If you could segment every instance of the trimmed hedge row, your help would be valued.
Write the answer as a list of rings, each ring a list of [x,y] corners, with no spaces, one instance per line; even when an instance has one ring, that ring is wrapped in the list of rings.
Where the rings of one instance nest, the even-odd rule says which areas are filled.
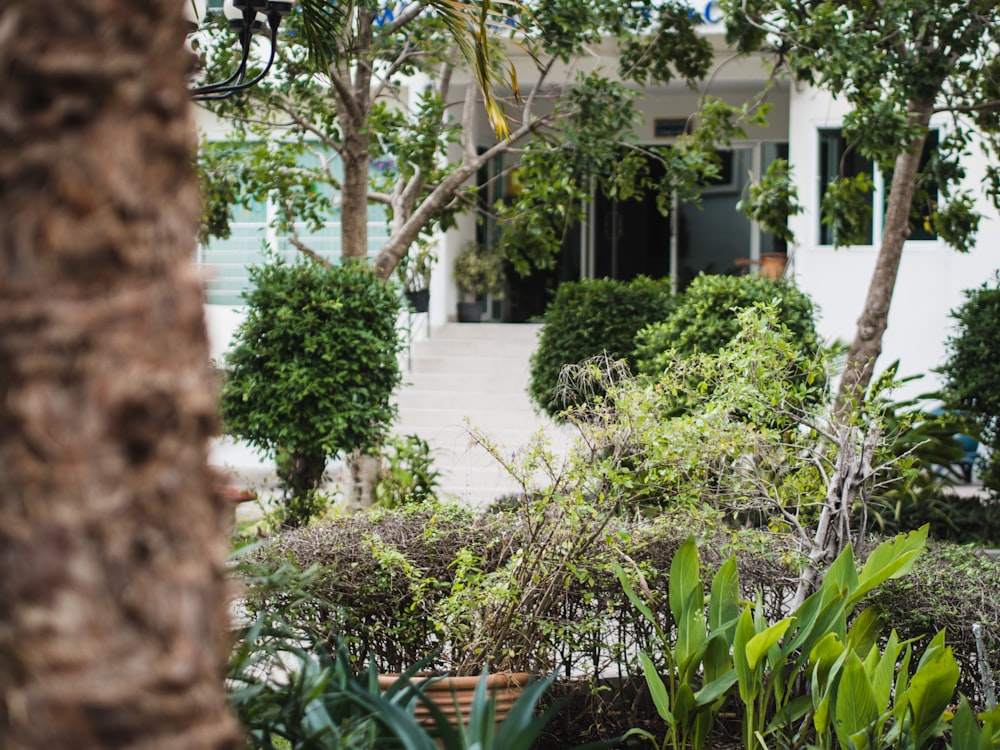
[[[257,560],[270,568],[292,559],[299,568],[318,567],[308,586],[310,597],[293,608],[299,625],[333,644],[342,640],[359,663],[371,658],[381,671],[398,671],[432,654],[443,633],[433,632],[431,610],[449,591],[457,555],[464,548],[474,550],[487,568],[501,565],[520,534],[518,514],[505,512],[479,514],[454,506],[424,506],[377,514],[353,516],[280,534],[258,553]],[[790,537],[754,530],[732,530],[704,525],[692,518],[664,516],[653,520],[615,519],[606,538],[629,541],[616,550],[608,545],[566,591],[553,621],[551,646],[564,673],[591,678],[640,674],[634,662],[637,650],[648,645],[649,625],[631,610],[610,565],[630,557],[643,571],[666,619],[670,617],[666,601],[669,565],[679,545],[693,532],[698,538],[706,581],[730,554],[737,557],[743,595],[751,600],[760,590],[769,622],[779,619],[795,586],[797,553]],[[974,705],[983,705],[983,695],[972,624],[982,622],[990,664],[996,679],[1000,677],[1000,562],[974,548],[931,542],[910,575],[886,585],[869,599],[885,613],[886,631],[894,627],[902,639],[932,635],[942,628],[963,669],[960,688]],[[249,609],[274,606],[281,593],[272,591],[260,598],[248,597]]]

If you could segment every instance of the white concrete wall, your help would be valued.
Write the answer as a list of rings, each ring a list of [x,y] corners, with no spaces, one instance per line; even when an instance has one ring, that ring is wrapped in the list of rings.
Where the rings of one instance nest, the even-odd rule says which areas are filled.
[[[941,379],[931,371],[946,361],[946,340],[954,331],[950,312],[964,302],[963,290],[975,288],[990,280],[1000,265],[1000,220],[984,198],[979,209],[983,216],[975,250],[963,255],[939,241],[909,242],[905,245],[878,372],[897,359],[901,360],[900,375],[926,374],[923,379],[904,388],[899,395],[915,395],[937,389]],[[796,236],[792,265],[795,281],[817,302],[821,310],[820,332],[826,339],[852,341],[878,251],[878,220],[874,246],[839,248],[818,245],[819,207],[818,129],[839,127],[846,107],[814,89],[792,89],[789,113],[790,156],[804,212],[789,222]],[[979,195],[986,164],[977,152],[968,162],[967,186]],[[947,122],[933,123],[946,128]]]

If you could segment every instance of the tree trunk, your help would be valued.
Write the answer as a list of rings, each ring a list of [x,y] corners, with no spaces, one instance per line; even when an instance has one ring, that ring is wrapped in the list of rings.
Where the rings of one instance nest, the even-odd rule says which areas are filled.
[[[177,0],[15,0],[0,5],[0,67],[5,73],[0,109],[0,372],[0,746],[8,750],[75,748],[238,748],[243,742],[229,711],[221,675],[228,649],[227,585],[224,573],[226,505],[207,461],[208,441],[217,421],[203,316],[201,284],[191,264],[200,209],[193,169],[194,134],[186,82],[191,60],[184,50],[183,4]]]
[[[914,193],[925,136],[921,134],[896,159],[885,219],[881,245],[865,303],[847,359],[837,396],[836,419],[843,424],[863,396],[872,378],[875,362],[880,354],[891,302],[901,260],[903,245],[909,235],[910,209]],[[932,107],[931,102],[914,102],[909,108],[913,121],[924,127],[929,123]]]
[[[341,193],[340,211],[341,215],[341,250],[343,258],[366,259],[368,252],[368,230],[369,151],[370,141],[368,119],[370,115],[372,74],[367,52],[371,45],[374,14],[363,9],[358,11],[356,44],[354,70],[344,69],[336,73],[333,90],[338,102],[339,118],[343,145],[341,155],[344,170]]]

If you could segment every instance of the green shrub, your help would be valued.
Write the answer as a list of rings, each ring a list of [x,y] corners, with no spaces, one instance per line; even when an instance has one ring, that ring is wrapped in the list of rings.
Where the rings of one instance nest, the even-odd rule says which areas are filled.
[[[964,412],[973,419],[980,431],[979,438],[991,450],[980,470],[984,485],[994,493],[1000,493],[1000,463],[996,459],[1000,438],[997,427],[1000,414],[1000,277],[994,287],[984,285],[978,289],[966,291],[966,302],[952,314],[958,322],[957,333],[948,340],[949,356],[942,370],[946,380],[947,396],[951,406]]]
[[[310,261],[288,264],[278,261],[250,269],[254,288],[245,294],[247,315],[235,334],[233,349],[224,357],[228,372],[221,392],[223,421],[229,433],[250,443],[274,459],[285,491],[286,524],[304,524],[322,507],[318,490],[325,474],[327,459],[341,452],[367,451],[379,444],[395,414],[390,398],[401,378],[397,358],[400,345],[396,322],[400,302],[395,290],[360,263],[329,267]]]
[[[383,448],[381,465],[375,489],[377,503],[388,508],[398,507],[405,504],[426,502],[435,499],[439,484],[440,472],[434,468],[430,445],[416,434],[393,437]]]
[[[701,274],[695,278],[681,297],[672,313],[664,320],[652,324],[637,335],[636,354],[639,373],[657,376],[670,358],[665,354],[671,350],[683,357],[695,353],[712,353],[719,350],[741,331],[737,313],[756,304],[776,302],[778,321],[788,329],[791,340],[800,351],[812,355],[819,349],[819,340],[815,328],[815,309],[809,298],[788,281],[751,276],[723,276]]]
[[[428,622],[438,602],[449,595],[458,561],[469,550],[489,573],[505,563],[518,548],[521,520],[516,512],[481,514],[452,505],[426,505],[341,518],[280,534],[260,553],[267,566],[278,571],[292,558],[302,569],[317,568],[304,586],[309,596],[290,595],[288,587],[253,588],[246,598],[251,615],[279,607],[299,631],[334,649],[341,638],[358,665],[370,658],[384,671],[400,671],[433,653],[447,635]],[[548,639],[560,657],[562,671],[601,685],[602,698],[583,701],[587,712],[567,717],[551,726],[550,747],[568,747],[583,740],[620,734],[633,726],[654,727],[657,711],[630,692],[635,687],[627,681],[602,682],[599,677],[609,673],[642,678],[637,652],[648,647],[656,628],[629,605],[612,565],[629,557],[646,580],[653,597],[659,626],[667,631],[673,626],[666,596],[670,589],[669,570],[683,542],[692,532],[697,536],[704,581],[712,579],[728,557],[735,555],[742,599],[760,601],[761,618],[774,623],[786,616],[801,563],[795,536],[749,529],[726,529],[714,521],[685,513],[654,518],[622,518],[610,528],[593,561],[568,580],[559,617],[547,621]],[[960,688],[978,708],[985,708],[971,624],[981,621],[995,679],[1000,673],[1000,600],[994,586],[1000,578],[1000,562],[968,547],[931,543],[906,577],[886,583],[866,601],[881,610],[883,631],[896,630],[900,638],[928,637],[943,629],[962,667]]]
[[[652,280],[644,276],[628,282],[607,279],[585,280],[562,284],[546,311],[538,347],[532,357],[529,390],[532,400],[551,416],[556,416],[567,408],[576,404],[560,395],[558,387],[560,374],[564,366],[574,364],[605,352],[613,357],[625,360],[633,370],[636,364],[634,342],[636,332],[651,323],[665,319],[675,307],[668,279]]]
[[[959,690],[981,710],[986,708],[986,695],[973,625],[980,622],[985,653],[994,683],[1000,676],[1000,592],[997,587],[1000,576],[1000,560],[975,547],[931,540],[907,577],[888,582],[872,595],[871,602],[881,610],[888,625],[896,630],[901,639],[927,637],[942,630],[961,667]]]

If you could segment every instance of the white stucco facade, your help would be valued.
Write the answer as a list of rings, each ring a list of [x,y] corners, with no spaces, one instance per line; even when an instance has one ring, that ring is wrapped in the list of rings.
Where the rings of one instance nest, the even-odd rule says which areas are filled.
[[[803,212],[789,220],[796,240],[788,246],[787,273],[820,307],[819,330],[827,341],[851,341],[863,305],[878,250],[882,200],[877,176],[873,245],[835,249],[821,243],[819,230],[820,180],[819,132],[839,128],[846,108],[824,92],[785,83],[770,92],[770,128],[750,131],[746,140],[733,145],[742,158],[734,162],[741,169],[760,169],[760,154],[771,147],[786,147]],[[963,291],[990,281],[1000,264],[1000,222],[984,197],[978,208],[983,215],[974,252],[962,255],[936,240],[906,242],[879,369],[899,358],[901,376],[925,374],[924,380],[906,386],[908,396],[934,390],[940,382],[932,371],[943,363],[952,324],[950,312],[963,302]],[[718,49],[719,68],[711,77],[706,92],[737,104],[763,88],[768,72],[757,60],[734,61],[723,47],[715,3],[697,9],[712,22],[704,28]],[[460,217],[458,228],[439,238],[437,266],[431,284],[431,311],[419,324],[434,326],[453,319],[458,295],[449,271],[454,257],[477,234],[474,216]],[[670,139],[657,139],[652,124],[659,118],[684,118],[696,112],[699,95],[679,85],[643,91],[636,134],[644,145],[666,145]],[[206,310],[214,358],[222,355],[241,314],[232,305],[209,304]],[[601,220],[596,203],[578,239],[580,276],[601,276],[594,228]],[[745,235],[724,227],[717,231],[731,231],[736,254],[758,259],[762,250],[759,232],[753,228]],[[973,158],[967,164],[967,185],[978,192],[985,166]],[[223,134],[218,124],[205,118],[202,125],[212,138]],[[599,55],[581,62],[581,66],[612,65],[610,59]],[[491,137],[483,116],[477,125],[484,146]],[[693,232],[710,231],[696,220],[702,215],[692,214],[689,229]],[[518,74],[524,88],[531,84],[531,72],[526,68]],[[566,70],[552,80],[571,80],[571,70]],[[614,252],[635,252],[627,246]]]
[[[788,222],[797,239],[790,249],[789,274],[820,306],[819,330],[826,340],[852,341],[877,257],[881,214],[880,179],[876,184],[874,244],[836,249],[819,241],[820,178],[818,136],[820,129],[838,128],[847,108],[825,93],[811,88],[792,87],[789,95],[789,160],[793,168],[803,212]],[[1000,226],[996,212],[983,197],[977,208],[983,214],[974,251],[963,255],[938,240],[906,241],[877,371],[899,359],[901,376],[924,374],[925,378],[904,387],[903,394],[912,395],[933,391],[941,384],[934,372],[946,359],[946,341],[953,331],[950,312],[964,302],[963,290],[975,288],[992,279],[1000,264]],[[981,155],[976,150],[967,162],[966,186],[979,195],[986,166]],[[932,121],[932,126],[947,128],[947,121]]]

